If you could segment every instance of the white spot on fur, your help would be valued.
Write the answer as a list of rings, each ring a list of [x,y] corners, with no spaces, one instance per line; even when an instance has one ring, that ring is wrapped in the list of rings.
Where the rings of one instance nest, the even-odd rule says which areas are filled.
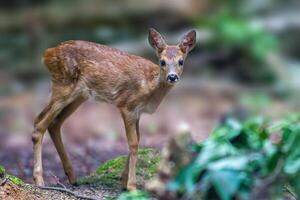
[[[112,95],[116,95],[118,92],[118,90],[114,90],[110,93],[112,93]]]
[[[146,87],[146,81],[143,79],[140,84],[141,84],[141,86],[142,88]]]

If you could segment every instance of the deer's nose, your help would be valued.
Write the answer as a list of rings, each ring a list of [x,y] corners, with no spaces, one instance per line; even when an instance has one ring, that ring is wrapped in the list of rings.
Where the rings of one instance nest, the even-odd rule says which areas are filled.
[[[178,77],[176,74],[169,74],[167,77],[167,81],[171,83],[173,83],[177,82],[179,78]]]

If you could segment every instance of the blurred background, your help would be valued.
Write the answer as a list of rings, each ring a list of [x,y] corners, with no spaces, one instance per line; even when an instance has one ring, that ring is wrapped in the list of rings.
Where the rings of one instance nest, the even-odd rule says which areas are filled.
[[[33,120],[47,102],[50,94],[50,80],[45,66],[41,65],[41,56],[45,48],[52,47],[65,40],[86,40],[104,44],[157,61],[154,52],[147,43],[148,28],[153,27],[161,32],[169,44],[176,44],[187,30],[196,28],[198,43],[187,59],[182,79],[164,100],[154,115],[143,115],[141,122],[141,146],[161,148],[167,139],[178,132],[178,124],[189,125],[194,139],[198,141],[204,140],[214,127],[227,115],[237,115],[242,117],[250,115],[261,115],[276,118],[299,110],[300,56],[300,2],[296,0],[254,0],[250,1],[244,0],[154,0],[150,1],[142,0],[63,0],[1,0],[0,6],[0,163],[11,173],[31,183],[32,151],[31,135]],[[89,101],[83,104],[66,122],[63,128],[65,145],[73,162],[77,174],[82,175],[92,173],[102,162],[121,154],[127,154],[127,145],[122,121],[118,110],[111,105]],[[48,135],[46,135],[43,148],[45,177],[48,183],[52,181],[53,173],[65,181],[65,177],[57,154]]]

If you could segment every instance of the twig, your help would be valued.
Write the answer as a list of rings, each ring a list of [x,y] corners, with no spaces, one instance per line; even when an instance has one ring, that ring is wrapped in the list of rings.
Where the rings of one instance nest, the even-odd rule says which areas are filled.
[[[93,188],[89,188],[89,190],[90,190],[95,193],[96,193],[96,190]]]
[[[289,187],[290,186],[286,186],[284,187],[287,192],[293,197],[293,199],[297,200],[297,196],[295,194]]]
[[[60,182],[59,178],[51,171],[49,172],[51,176],[53,176],[56,182],[56,184],[57,184],[66,189],[67,188],[64,184]]]
[[[273,175],[270,176],[264,179],[260,185],[255,187],[252,192],[251,196],[250,197],[251,200],[258,199],[257,197],[261,196],[262,194],[266,194],[267,188],[280,177],[280,175],[284,162],[283,164],[283,160],[279,160],[279,161],[274,171]]]
[[[40,189],[47,190],[51,190],[63,192],[70,194],[76,197],[76,198],[90,200],[98,200],[96,199],[91,197],[80,195],[66,188],[55,187],[43,186],[36,186]]]
[[[5,185],[9,178],[7,177],[9,176],[5,176],[3,180],[1,181],[0,186],[1,186]]]
[[[60,182],[57,182],[57,184],[61,186],[61,187],[66,189],[66,186]]]

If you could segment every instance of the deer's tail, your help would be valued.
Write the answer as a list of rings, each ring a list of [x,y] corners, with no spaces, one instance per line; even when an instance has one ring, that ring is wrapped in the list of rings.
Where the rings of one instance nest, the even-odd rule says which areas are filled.
[[[75,63],[71,64],[72,60],[68,59],[69,58],[65,55],[61,55],[59,47],[52,47],[54,48],[49,48],[45,50],[42,58],[42,62],[47,66],[48,70],[49,71],[53,82],[59,83],[62,84],[68,84],[73,83],[77,81],[79,76],[79,68],[77,64]]]

